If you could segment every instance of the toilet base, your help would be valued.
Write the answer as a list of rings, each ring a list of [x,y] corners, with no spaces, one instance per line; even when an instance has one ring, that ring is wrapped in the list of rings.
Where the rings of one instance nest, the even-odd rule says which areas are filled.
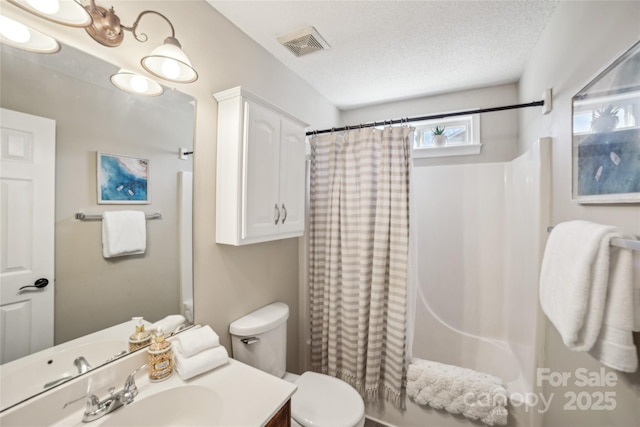
[[[284,380],[288,382],[293,383],[295,384],[296,382],[300,377],[300,375],[291,373],[290,372],[286,372],[282,378]],[[352,426],[353,427],[364,427],[365,421],[365,419],[364,414],[362,418],[356,425]],[[300,424],[292,417],[291,420],[291,426],[294,427],[305,427]]]

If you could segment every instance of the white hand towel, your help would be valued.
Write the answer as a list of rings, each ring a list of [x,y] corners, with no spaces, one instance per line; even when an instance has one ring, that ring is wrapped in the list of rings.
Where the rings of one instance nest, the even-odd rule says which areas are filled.
[[[183,332],[177,336],[177,344],[180,348],[180,353],[186,357],[190,357],[201,352],[202,351],[219,346],[219,336],[210,326],[206,325],[202,327]]]
[[[562,223],[555,226],[548,239],[541,268],[539,296],[542,309],[559,332],[565,345],[570,349],[576,351],[589,351],[594,345],[600,332],[604,316],[610,260],[610,242],[612,238],[627,238],[617,227],[577,220]]]
[[[633,334],[635,319],[635,312],[640,310],[634,297],[635,289],[633,285],[632,253],[629,249],[612,248],[608,289],[603,324],[599,336],[589,354],[606,366],[624,372],[635,372],[638,367],[638,359],[637,352],[633,339]]]
[[[125,211],[107,211],[103,213],[102,225],[103,255],[106,258],[145,253],[146,249],[146,220],[144,212],[138,211],[129,210]]]
[[[149,330],[161,330],[165,335],[169,335],[173,333],[187,321],[184,316],[177,314],[175,315],[169,315],[162,319],[152,324]]]
[[[174,363],[176,371],[183,380],[186,380],[216,368],[225,364],[228,362],[228,354],[224,346],[218,346],[217,347],[208,349],[190,357],[185,357],[177,346],[174,350]]]
[[[479,420],[488,425],[503,425],[507,423],[508,412],[506,407],[508,402],[506,389],[502,385],[501,380],[494,376],[460,367],[414,358],[409,365],[407,372],[407,384],[406,389],[407,395],[411,400],[420,405],[428,405],[437,409],[443,409],[454,414],[461,414],[471,419]]]

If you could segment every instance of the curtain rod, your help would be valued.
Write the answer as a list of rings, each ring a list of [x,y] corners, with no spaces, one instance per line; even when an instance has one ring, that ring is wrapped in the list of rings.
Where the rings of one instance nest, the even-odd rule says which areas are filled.
[[[388,120],[380,122],[373,122],[351,126],[347,126],[321,130],[317,130],[306,132],[307,137],[308,136],[333,132],[338,132],[353,129],[365,128],[385,125],[402,124],[412,122],[436,119],[458,116],[482,113],[508,110],[539,106],[543,106],[545,102],[544,100],[534,101],[534,102],[519,104],[496,107],[463,111],[437,114],[425,116]]]

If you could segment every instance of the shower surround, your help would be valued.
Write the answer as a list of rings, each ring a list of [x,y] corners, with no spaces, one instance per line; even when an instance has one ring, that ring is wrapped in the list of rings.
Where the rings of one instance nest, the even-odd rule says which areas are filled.
[[[413,205],[411,229],[413,269],[410,273],[414,296],[414,336],[411,351],[413,357],[459,366],[495,375],[504,382],[511,400],[508,426],[541,426],[542,402],[536,401],[541,395],[536,383],[536,366],[542,354],[542,318],[538,308],[538,276],[549,224],[550,198],[550,138],[543,138],[533,144],[529,151],[510,162],[444,166],[413,166],[411,196]],[[374,404],[367,405],[367,415],[384,423],[399,426],[427,425],[450,426],[481,425],[463,417],[419,406],[407,399],[406,411],[398,411],[388,405]],[[532,406],[520,404],[519,398],[528,399]]]

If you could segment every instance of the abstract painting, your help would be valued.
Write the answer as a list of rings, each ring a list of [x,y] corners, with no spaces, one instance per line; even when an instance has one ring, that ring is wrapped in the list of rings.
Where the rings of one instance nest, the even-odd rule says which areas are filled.
[[[148,181],[149,173],[149,160],[147,159],[123,155],[116,155],[97,152],[97,161],[98,204],[150,204]]]

